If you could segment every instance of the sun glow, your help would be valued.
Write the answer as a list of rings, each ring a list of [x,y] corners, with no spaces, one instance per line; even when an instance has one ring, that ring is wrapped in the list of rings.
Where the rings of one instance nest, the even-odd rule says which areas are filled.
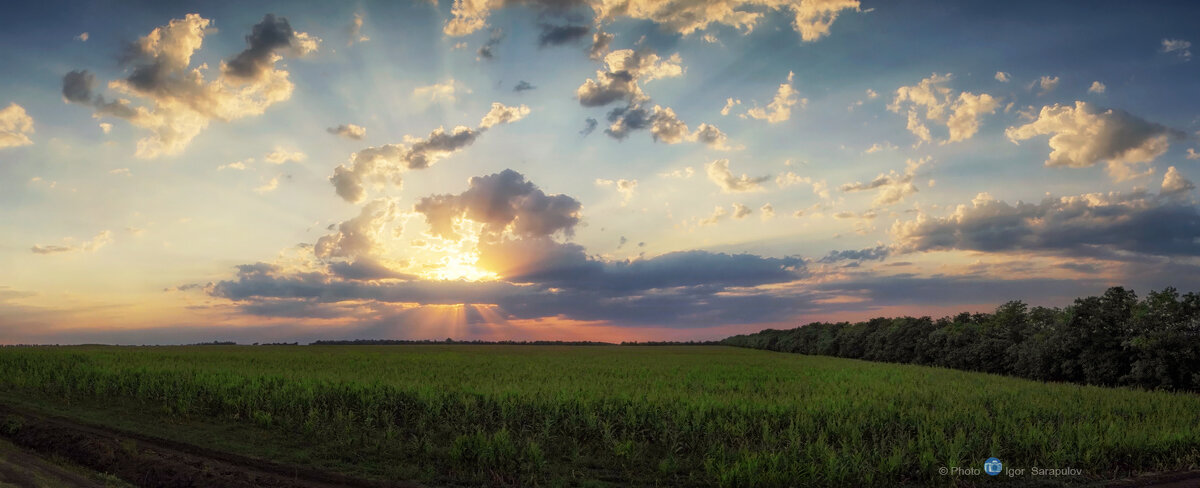
[[[460,238],[456,240],[425,234],[427,244],[422,254],[424,264],[418,274],[427,279],[438,280],[485,281],[499,279],[498,274],[478,266],[479,257],[478,244],[480,232],[482,225],[464,218],[458,218],[453,225]]]

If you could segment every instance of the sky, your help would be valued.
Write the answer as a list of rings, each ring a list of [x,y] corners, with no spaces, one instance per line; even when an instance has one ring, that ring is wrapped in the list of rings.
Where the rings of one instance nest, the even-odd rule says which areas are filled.
[[[1008,300],[1058,307],[1111,286],[1200,292],[1200,82],[1200,38],[1194,25],[1200,6],[1190,2],[960,2],[841,0],[445,0],[402,2],[30,2],[5,8],[0,32],[0,343],[164,344],[230,340],[246,343],[330,339],[589,340],[704,340],[813,322],[987,311]]]

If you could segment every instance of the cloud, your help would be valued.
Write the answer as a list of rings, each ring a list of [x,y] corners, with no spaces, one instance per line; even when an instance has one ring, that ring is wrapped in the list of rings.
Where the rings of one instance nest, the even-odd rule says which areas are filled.
[[[370,38],[362,33],[362,29],[364,22],[364,16],[360,13],[355,13],[353,19],[346,29],[347,35],[347,47],[357,42],[366,42],[370,40]]]
[[[739,203],[733,203],[734,213],[733,211],[732,217],[735,219],[741,219],[746,217],[750,215],[752,211],[749,207],[743,204]]]
[[[540,32],[538,38],[539,46],[542,47],[563,45],[579,41],[585,37],[591,32],[591,27],[584,25],[563,25],[539,24]]]
[[[600,186],[611,187],[615,188],[623,197],[622,206],[627,205],[631,200],[636,190],[638,183],[637,179],[632,179],[628,180],[624,179],[614,180],[602,179],[597,179],[595,183]]]
[[[827,182],[823,180],[817,181],[809,177],[801,176],[793,172],[789,171],[777,176],[775,180],[777,185],[781,188],[786,188],[795,185],[802,184],[811,185],[813,193],[824,199],[830,199]]]
[[[417,276],[396,271],[377,260],[366,257],[361,257],[350,261],[336,261],[329,264],[328,269],[331,274],[342,279],[349,280],[372,281],[389,279],[412,280]]]
[[[493,102],[490,110],[483,118],[480,123],[480,129],[484,130],[496,125],[504,124],[519,121],[530,113],[529,107],[525,105],[513,106],[514,107],[506,106],[498,102]]]
[[[366,129],[367,128],[353,124],[342,124],[336,127],[332,127],[325,129],[328,133],[332,134],[353,140],[360,140],[365,137]]]
[[[1036,84],[1040,87],[1041,93],[1039,94],[1045,94],[1050,92],[1054,90],[1058,85],[1060,80],[1059,77],[1042,76]]]
[[[722,206],[716,206],[712,215],[705,219],[699,221],[698,224],[702,226],[709,225],[714,225],[722,220],[728,215],[728,211]]]
[[[694,169],[691,167],[686,167],[682,169],[677,169],[673,171],[666,173],[660,173],[660,176],[670,178],[678,178],[682,179],[691,178],[694,174]]]
[[[696,132],[691,132],[686,123],[679,119],[671,108],[656,105],[650,110],[644,109],[641,105],[632,104],[625,107],[619,107],[612,110],[606,115],[610,125],[604,132],[617,140],[623,140],[633,131],[649,129],[654,141],[669,144],[674,144],[686,141],[699,141],[719,150],[732,149],[726,145],[727,137],[719,128],[709,124],[701,124]]]
[[[112,235],[111,231],[106,230],[99,233],[89,241],[76,245],[34,245],[31,249],[31,253],[44,255],[51,254],[55,254],[79,252],[93,252],[112,242]]]
[[[888,247],[880,245],[873,248],[868,248],[856,250],[834,250],[818,261],[822,263],[833,263],[841,261],[859,261],[882,260],[889,256],[891,251]]]
[[[282,164],[290,161],[297,162],[305,160],[307,156],[303,153],[298,151],[289,151],[281,147],[276,147],[273,151],[264,156],[264,160],[269,163],[274,164]]]
[[[1089,87],[1088,92],[1091,93],[1102,94],[1106,92],[1106,85],[1098,81],[1094,81]]]
[[[270,180],[262,185],[254,189],[255,193],[263,194],[268,193],[277,189],[279,182],[279,176],[275,176]]]
[[[794,72],[789,72],[786,82],[779,85],[777,92],[772,102],[764,109],[761,107],[755,107],[748,110],[745,115],[755,119],[765,120],[772,124],[786,121],[790,119],[792,107],[798,104],[803,108],[807,103],[807,98],[797,98],[797,93],[792,85],[794,77]]]
[[[593,132],[597,128],[598,124],[597,120],[593,118],[585,118],[585,124],[584,128],[580,130],[579,135],[586,136]]]
[[[609,52],[610,46],[615,37],[614,34],[606,33],[598,29],[593,35],[593,42],[588,51],[588,55],[590,59],[597,60],[603,59],[608,52]]]
[[[1200,153],[1197,153],[1194,148],[1188,148],[1185,158],[1189,160],[1195,160],[1200,159]]]
[[[9,106],[0,111],[0,149],[30,145],[34,142],[28,136],[34,133],[34,119],[28,115],[23,107],[12,102]]]
[[[706,170],[709,180],[721,188],[723,192],[727,193],[740,192],[750,192],[763,190],[761,183],[770,180],[772,176],[768,175],[757,177],[750,177],[744,173],[740,176],[735,176],[730,169],[728,159],[720,159],[713,161],[706,165]]]
[[[368,185],[380,186],[390,184],[398,187],[402,185],[402,173],[409,170],[424,169],[470,145],[484,132],[496,125],[518,121],[531,112],[526,105],[511,107],[494,102],[491,109],[482,119],[477,129],[459,126],[448,132],[440,126],[423,139],[408,137],[400,144],[392,144],[376,147],[369,147],[351,155],[349,165],[343,164],[336,167],[333,175],[329,178],[337,194],[347,201],[355,203],[365,199]]]
[[[898,174],[894,170],[887,174],[880,174],[873,180],[867,183],[858,182],[844,184],[839,189],[843,192],[854,192],[878,189],[876,197],[871,205],[876,209],[898,203],[907,196],[917,192],[917,188],[912,182],[919,168],[927,164],[932,159],[928,157],[917,159],[907,159],[904,174]]]
[[[74,37],[74,39],[82,42],[86,42],[89,40],[90,36],[88,32],[84,32]]]
[[[1196,188],[1194,184],[1183,176],[1174,166],[1170,166],[1165,174],[1161,187],[1161,194],[1168,195],[1186,192]]]
[[[721,116],[727,116],[736,105],[740,105],[742,103],[740,99],[727,98],[726,102],[720,112]]]
[[[364,205],[358,216],[338,224],[335,231],[318,239],[313,248],[314,255],[320,259],[341,258],[355,259],[373,257],[379,254],[380,238],[386,225],[390,224],[398,214],[395,202],[381,198]]]
[[[447,102],[451,103],[455,101],[457,88],[461,84],[452,79],[448,79],[447,81],[426,86],[422,86],[418,87],[413,90],[413,96],[418,99],[431,102]],[[471,91],[467,90],[468,94]]]
[[[1190,46],[1191,48],[1191,42],[1180,39],[1167,39],[1163,38],[1161,42],[1161,52],[1166,53],[1175,53],[1180,57],[1186,59],[1190,59],[1191,55]]]
[[[460,237],[454,226],[456,220],[463,218],[482,224],[484,233],[495,237],[508,231],[519,237],[541,237],[561,233],[566,236],[573,235],[575,225],[579,222],[582,206],[579,202],[568,196],[559,194],[548,195],[526,180],[522,174],[510,169],[499,173],[471,178],[468,183],[468,190],[456,195],[444,194],[422,198],[414,207],[415,212],[423,214],[434,235],[449,239],[456,239]]]
[[[639,85],[639,81],[651,81],[656,79],[681,76],[684,72],[679,55],[675,54],[669,58],[663,59],[652,51],[644,49],[638,50],[625,49],[608,53],[604,58],[605,69],[597,71],[595,79],[587,79],[577,90],[576,95],[583,107],[598,107],[621,101],[632,103],[642,102],[648,100]]]
[[[498,28],[493,28],[490,32],[489,38],[477,51],[477,60],[489,60],[494,59],[494,50],[504,38],[504,33],[502,29]]]
[[[520,80],[519,83],[514,86],[513,91],[516,92],[520,92],[524,91],[533,90],[537,88],[530,83],[524,80]]]
[[[769,220],[775,217],[776,214],[773,205],[769,203],[766,203],[760,207],[760,212],[763,220]]]
[[[998,82],[1006,83],[1010,81],[1010,76],[1007,72],[997,71],[994,77]]]
[[[219,166],[218,167],[218,172],[226,169],[241,170],[245,170],[248,164],[254,162],[254,158],[249,158],[237,161]]]
[[[1044,199],[1039,203],[1017,202],[1014,206],[981,193],[968,205],[960,205],[947,217],[931,217],[921,212],[915,220],[894,223],[891,232],[898,247],[907,252],[957,249],[987,252],[1043,251],[1079,255],[1099,255],[1118,256],[1121,252],[1166,256],[1200,256],[1200,210],[1191,202],[1136,191],[1131,193],[1097,193]]]
[[[94,76],[86,71],[73,71],[64,77],[63,94],[66,101],[92,107],[94,117],[117,117],[149,131],[150,135],[139,140],[135,155],[140,159],[179,154],[212,120],[229,121],[261,114],[271,105],[290,98],[293,88],[288,72],[275,67],[282,53],[298,57],[315,51],[320,42],[317,38],[292,30],[285,19],[267,15],[246,38],[248,47],[228,61],[221,63],[220,74],[211,81],[206,80],[207,65],[190,68],[192,57],[200,48],[205,35],[211,31],[211,22],[195,13],[157,28],[127,47],[121,61],[131,68],[128,78],[108,82],[108,87],[120,95],[141,99],[143,106],[121,97],[110,101],[100,94],[93,94]]]
[[[487,20],[492,10],[508,5],[524,5],[546,12],[563,12],[578,6],[587,5],[595,12],[594,24],[600,25],[624,17],[641,20],[650,20],[666,30],[686,36],[714,25],[724,25],[751,32],[768,11],[786,11],[792,15],[792,27],[805,43],[815,41],[830,34],[831,26],[843,11],[860,11],[859,1],[855,0],[707,0],[666,3],[656,0],[466,0],[454,2],[450,17],[442,31],[449,36],[458,37],[471,34],[487,27]]]
[[[954,91],[945,85],[952,79],[952,74],[939,75],[935,73],[928,78],[922,80],[916,85],[898,87],[894,100],[887,108],[898,114],[902,108],[907,108],[907,127],[922,143],[933,142],[932,133],[924,121],[934,122],[947,126],[948,138],[939,143],[943,144],[968,140],[977,133],[980,125],[980,118],[984,115],[994,113],[999,106],[1000,100],[988,94],[974,94],[970,92],[959,92],[956,96]]]
[[[864,154],[870,154],[882,151],[892,151],[898,149],[898,147],[890,143],[885,141],[883,144],[875,143],[864,151]]]
[[[1102,161],[1107,162],[1109,174],[1119,181],[1131,177],[1131,166],[1138,163],[1149,163],[1168,150],[1170,137],[1183,137],[1180,132],[1158,124],[1147,121],[1123,111],[1111,109],[1101,110],[1086,102],[1077,101],[1074,106],[1057,104],[1043,107],[1035,120],[1025,125],[1010,127],[1004,132],[1013,143],[1052,133],[1049,142],[1051,151],[1044,165],[1079,168],[1093,166]]]

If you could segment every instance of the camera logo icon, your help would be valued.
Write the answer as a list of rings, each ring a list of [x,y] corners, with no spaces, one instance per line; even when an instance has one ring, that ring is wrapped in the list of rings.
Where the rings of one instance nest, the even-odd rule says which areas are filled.
[[[988,475],[995,476],[999,474],[1002,470],[1003,466],[1001,461],[998,458],[992,457],[986,460],[984,464],[984,470]]]

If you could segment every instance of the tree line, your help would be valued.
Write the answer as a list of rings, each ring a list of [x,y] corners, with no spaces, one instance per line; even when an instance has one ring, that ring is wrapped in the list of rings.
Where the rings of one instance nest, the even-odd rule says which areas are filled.
[[[1193,292],[1181,295],[1174,287],[1154,292],[1139,300],[1134,291],[1112,286],[1102,295],[1080,298],[1065,308],[1031,307],[1020,301],[1010,301],[998,307],[994,313],[964,313],[935,320],[928,317],[876,318],[865,322],[813,323],[790,330],[767,329],[760,332],[729,337],[722,342],[728,345],[786,352],[934,366],[1015,376],[1044,381],[1057,381],[1106,386],[1123,386],[1184,391],[1200,391],[1200,294]]]

